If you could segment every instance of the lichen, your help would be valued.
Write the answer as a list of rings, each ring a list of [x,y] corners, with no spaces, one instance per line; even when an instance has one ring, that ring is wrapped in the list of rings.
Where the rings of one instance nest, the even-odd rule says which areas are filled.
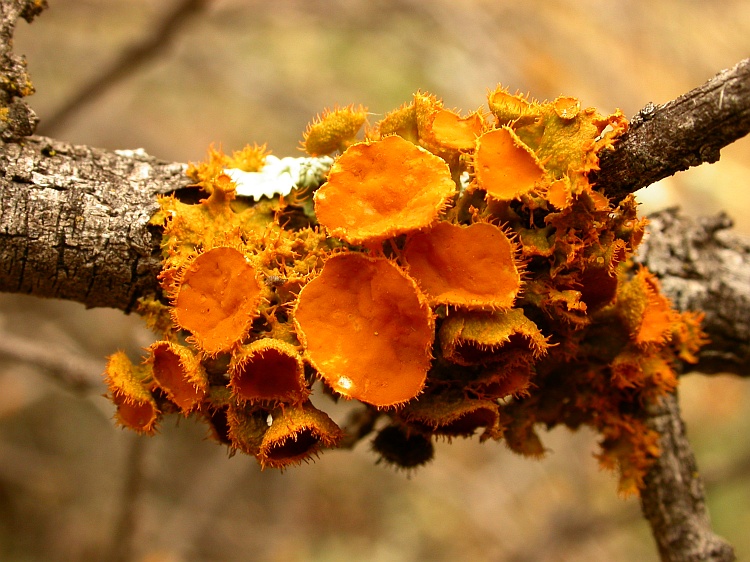
[[[305,132],[305,147],[311,155],[340,153],[310,175],[280,164],[263,146],[253,145],[228,155],[211,147],[207,161],[188,168],[195,192],[185,197],[163,196],[151,224],[163,228],[161,294],[141,303],[141,312],[160,336],[141,365],[133,365],[121,351],[111,356],[105,373],[119,423],[142,433],[153,433],[158,419],[172,412],[205,420],[215,440],[257,458],[261,466],[282,468],[308,460],[324,449],[355,441],[375,430],[374,419],[387,418],[371,445],[382,461],[411,470],[432,458],[434,439],[468,437],[480,431],[480,440],[504,441],[511,450],[535,458],[547,454],[537,428],[590,426],[601,435],[599,458],[603,467],[618,469],[622,493],[637,493],[647,469],[659,454],[657,436],[645,425],[645,407],[676,387],[678,361],[693,361],[705,339],[698,314],[675,312],[653,274],[631,262],[646,229],[631,195],[615,205],[588,179],[603,151],[610,150],[628,126],[619,111],[605,116],[567,96],[541,103],[499,87],[488,94],[489,111],[460,112],[446,109],[438,98],[422,91],[356,138],[367,116],[363,107],[326,110]],[[345,434],[313,401],[323,401],[323,394],[360,404],[370,422]]]

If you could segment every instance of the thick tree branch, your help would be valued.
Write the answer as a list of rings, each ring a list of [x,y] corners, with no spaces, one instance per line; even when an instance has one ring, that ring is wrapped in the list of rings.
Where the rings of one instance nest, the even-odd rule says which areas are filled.
[[[712,163],[719,159],[721,148],[750,133],[750,59],[745,59],[732,68],[721,72],[701,86],[661,106],[649,104],[632,119],[630,129],[620,140],[615,150],[602,156],[596,180],[609,196],[618,201],[628,194],[678,172],[703,163]]]
[[[662,289],[679,310],[703,311],[705,315],[703,326],[711,341],[701,350],[699,363],[693,369],[705,373],[728,372],[743,376],[750,376],[750,279],[750,239],[731,232],[732,220],[723,213],[716,216],[694,219],[681,215],[677,209],[669,209],[650,216],[649,235],[639,249],[639,260],[661,279]]]
[[[156,276],[160,270],[159,233],[148,227],[148,221],[158,207],[155,197],[188,184],[183,164],[161,162],[138,151],[113,152],[72,145],[41,137],[29,137],[22,144],[11,143],[0,146],[0,291],[72,300],[91,306],[111,307],[131,311],[139,297],[156,292]]]

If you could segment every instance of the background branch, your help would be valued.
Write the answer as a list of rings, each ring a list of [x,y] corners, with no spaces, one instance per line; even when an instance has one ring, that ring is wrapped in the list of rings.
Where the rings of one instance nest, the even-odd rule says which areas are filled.
[[[156,24],[148,35],[141,41],[124,50],[113,63],[90,81],[80,85],[77,91],[54,113],[45,120],[40,131],[48,136],[58,131],[69,119],[86,106],[107,93],[120,82],[126,79],[148,62],[157,58],[169,45],[172,39],[178,34],[185,24],[204,10],[208,4],[208,0],[180,0],[161,21]]]

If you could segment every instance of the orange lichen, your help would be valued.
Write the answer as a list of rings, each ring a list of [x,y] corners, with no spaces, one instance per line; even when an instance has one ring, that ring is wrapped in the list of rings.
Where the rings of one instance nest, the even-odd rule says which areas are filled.
[[[367,110],[362,106],[355,106],[351,105],[346,107],[327,110],[309,125],[304,135],[303,147],[306,152],[312,156],[320,156],[329,154],[336,151],[343,151],[356,140],[356,136],[367,118]]]
[[[400,425],[389,425],[378,432],[372,443],[372,448],[379,456],[379,460],[399,468],[409,470],[425,464],[434,457],[434,447],[429,436],[410,431]]]
[[[675,327],[680,318],[678,313],[672,309],[671,304],[668,299],[659,292],[658,280],[646,268],[641,268],[630,281],[621,283],[618,293],[618,310],[630,332],[635,343],[640,346],[662,345],[668,342]]]
[[[379,407],[394,406],[413,399],[422,390],[431,360],[431,347],[434,336],[434,323],[432,314],[416,284],[391,262],[383,258],[369,258],[357,253],[347,253],[334,256],[326,262],[320,275],[305,286],[300,293],[294,312],[294,318],[300,340],[304,346],[310,361],[327,384],[339,394]]]
[[[504,441],[512,451],[536,457],[546,453],[537,428],[592,426],[602,437],[600,459],[604,467],[619,469],[622,491],[637,491],[658,452],[656,434],[645,426],[648,407],[675,388],[679,361],[695,362],[704,339],[699,315],[674,312],[652,275],[631,260],[646,229],[632,194],[616,204],[590,180],[603,152],[611,149],[628,125],[620,112],[604,116],[567,95],[542,103],[498,87],[487,96],[492,119],[481,109],[465,117],[445,107],[438,97],[420,92],[364,134],[365,142],[354,143],[367,115],[364,107],[351,107],[325,112],[305,133],[305,146],[312,155],[342,151],[326,175],[328,159],[307,160],[275,189],[275,168],[264,146],[249,146],[229,156],[211,147],[207,161],[186,170],[194,185],[158,199],[159,208],[149,225],[162,228],[160,290],[138,304],[162,339],[149,348],[150,358],[136,367],[121,353],[109,358],[107,380],[119,423],[150,434],[161,414],[192,415],[208,424],[213,439],[255,457],[263,467],[284,467],[314,458],[323,447],[350,446],[375,430],[373,446],[382,461],[409,469],[432,459],[434,437],[468,436],[479,429],[481,439]],[[320,391],[360,401],[347,418],[347,438],[332,421],[307,402]],[[272,184],[257,198],[236,170],[252,173],[263,169]]]
[[[549,345],[535,323],[528,319],[520,308],[497,312],[471,312],[451,314],[442,324],[439,334],[443,355],[448,360],[461,365],[473,365],[519,357],[524,357],[530,361],[545,354]]]
[[[217,247],[201,253],[181,272],[173,299],[173,314],[175,322],[182,328],[191,332],[192,338],[201,349],[210,355],[228,350],[239,343],[247,333],[253,318],[259,314],[257,310],[261,295],[261,286],[256,277],[256,271],[241,251],[231,247]]]
[[[410,427],[422,430],[426,432],[447,437],[468,437],[472,435],[480,428],[485,429],[479,440],[484,441],[498,431],[498,423],[499,419],[497,403],[492,400],[486,400],[468,399],[459,391],[428,395],[424,398],[409,404],[399,412],[399,418],[403,419]]]
[[[429,230],[417,233],[409,237],[403,251],[403,258],[408,265],[408,272],[425,292],[433,305],[446,304],[468,308],[480,308],[499,309],[512,307],[521,284],[513,245],[500,228],[488,223],[477,223],[466,227],[442,222]]]
[[[159,410],[150,390],[151,369],[149,365],[145,364],[137,366],[132,363],[124,352],[120,351],[109,357],[104,373],[111,398],[117,407],[116,419],[122,425],[140,433],[150,434],[154,433],[159,415]]]
[[[302,360],[295,347],[286,342],[271,338],[264,338],[242,347],[233,357],[229,365],[230,385],[238,399],[250,402],[269,401],[300,403],[306,399],[310,392],[305,383]]]
[[[475,149],[476,139],[484,130],[484,120],[481,114],[477,112],[472,113],[463,118],[455,112],[443,109],[437,112],[431,124],[431,130],[435,140],[439,145],[445,148],[463,151],[469,151]]]
[[[315,211],[318,221],[328,229],[330,234],[353,244],[383,240],[400,234],[429,226],[437,221],[438,215],[456,189],[449,167],[444,161],[398,136],[391,136],[381,140],[352,145],[340,156],[331,169],[327,181],[315,194]]]
[[[484,372],[481,377],[467,385],[473,394],[485,399],[501,399],[511,396],[516,398],[529,397],[532,384],[531,380],[534,375],[530,362],[525,360],[515,361],[511,360],[510,362],[502,362],[495,364]]]
[[[197,357],[189,348],[167,341],[160,341],[153,344],[148,348],[151,355],[150,360],[152,366],[154,380],[167,395],[183,412],[188,413],[197,407],[203,399],[208,389],[208,378]]]
[[[316,455],[321,448],[335,447],[343,436],[343,432],[325,413],[315,408],[309,402],[300,406],[294,407],[288,407],[271,415],[270,427],[264,434],[257,453],[258,459],[262,467],[282,468],[302,462]]]
[[[532,150],[521,141],[513,130],[507,127],[503,127],[488,132],[479,137],[474,159],[474,166],[477,187],[485,190],[490,197],[501,200],[512,200],[531,191],[536,187],[542,187],[545,177],[544,168]]]

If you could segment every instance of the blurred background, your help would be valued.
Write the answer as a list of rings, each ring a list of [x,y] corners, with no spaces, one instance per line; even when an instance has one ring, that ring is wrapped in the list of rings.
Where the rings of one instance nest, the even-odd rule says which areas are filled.
[[[240,455],[228,458],[226,449],[207,440],[204,425],[167,417],[158,436],[144,439],[115,427],[100,377],[106,355],[123,348],[135,359],[153,339],[138,317],[67,303],[0,294],[0,559],[16,562],[75,561],[180,562],[257,560],[263,562],[329,561],[402,562],[439,561],[656,561],[656,550],[636,499],[618,499],[615,476],[600,471],[594,458],[596,435],[556,430],[542,436],[549,453],[542,462],[519,458],[499,444],[465,440],[438,444],[435,461],[411,474],[378,465],[366,442],[349,451],[326,452],[316,462],[281,473],[260,470],[253,459]],[[618,107],[630,117],[648,102],[665,103],[750,55],[750,4],[744,0],[697,1],[673,0],[631,1],[347,0],[50,0],[50,8],[31,25],[19,21],[14,50],[26,55],[37,92],[29,101],[42,120],[38,133],[72,142],[114,149],[142,148],[165,161],[201,161],[212,142],[231,152],[247,143],[266,143],[277,156],[296,155],[305,125],[326,106],[360,103],[369,108],[372,123],[422,89],[443,98],[447,106],[469,111],[484,105],[486,92],[499,83],[544,100],[571,94],[606,113]],[[750,381],[727,376],[684,376],[680,400],[707,488],[714,528],[735,545],[739,560],[750,559]],[[689,171],[638,192],[645,213],[674,204],[693,216],[728,210],[741,232],[750,233],[750,138],[723,149],[721,162]]]

